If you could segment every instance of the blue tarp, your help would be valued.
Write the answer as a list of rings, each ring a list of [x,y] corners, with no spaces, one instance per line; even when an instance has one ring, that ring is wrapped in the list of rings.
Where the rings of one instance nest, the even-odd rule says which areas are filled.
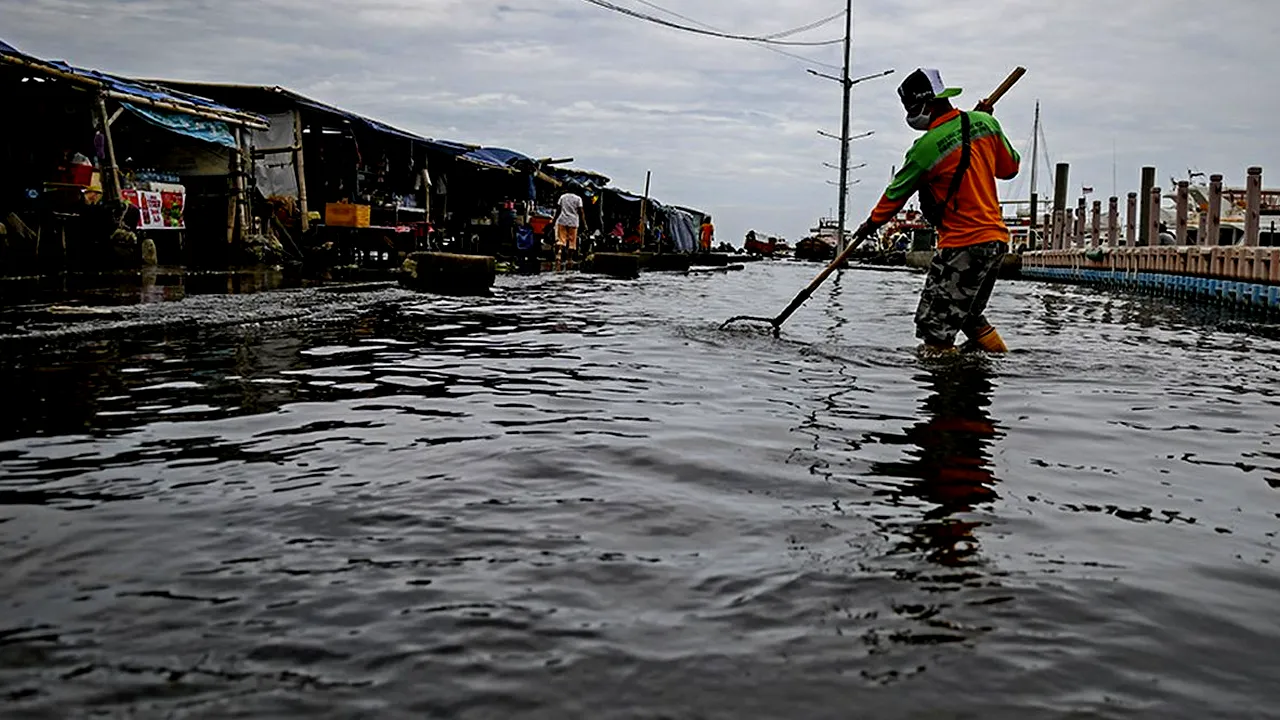
[[[176,133],[207,142],[233,149],[239,147],[227,123],[178,113],[166,112],[157,109],[140,107],[127,102],[121,102],[122,106],[144,119],[153,124]]]
[[[267,123],[266,119],[254,116],[205,98],[162,87],[155,84],[131,80],[94,70],[76,67],[62,61],[47,61],[19,51],[0,40],[0,56],[21,60],[38,72],[41,67],[83,79],[89,84],[101,85],[111,91],[143,100],[159,101],[173,106],[170,111],[181,113],[183,108],[206,111],[228,116],[247,115],[259,121],[264,127]]]
[[[513,169],[518,161],[525,161],[536,164],[534,159],[515,151],[503,148],[491,147],[481,147],[463,154],[462,158],[481,165],[498,168]]]
[[[302,95],[282,87],[273,87],[259,87],[258,90],[274,92],[285,96],[298,105],[312,110],[342,118],[347,121],[361,125],[367,130],[390,135],[421,144],[436,152],[454,157],[462,157],[482,165],[497,168],[506,168],[506,164],[494,159],[467,156],[481,148],[476,145],[447,140],[428,138],[367,117]]]

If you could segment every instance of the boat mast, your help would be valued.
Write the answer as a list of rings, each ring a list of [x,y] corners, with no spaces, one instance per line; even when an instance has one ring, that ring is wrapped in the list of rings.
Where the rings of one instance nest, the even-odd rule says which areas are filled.
[[[1035,121],[1033,131],[1031,181],[1029,229],[1029,244],[1033,250],[1035,246],[1035,232],[1037,227],[1038,209],[1038,161],[1040,126],[1040,104],[1037,99],[1035,110]]]

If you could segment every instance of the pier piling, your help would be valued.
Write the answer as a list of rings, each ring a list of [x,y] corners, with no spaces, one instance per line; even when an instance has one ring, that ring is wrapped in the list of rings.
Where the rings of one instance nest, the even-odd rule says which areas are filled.
[[[1187,246],[1188,234],[1188,215],[1189,181],[1178,181],[1176,192],[1176,227],[1175,234],[1177,247]]]
[[[1280,312],[1280,247],[1262,247],[1264,229],[1261,222],[1265,199],[1275,193],[1264,188],[1261,167],[1248,167],[1245,187],[1224,189],[1222,174],[1210,174],[1207,197],[1193,190],[1191,181],[1176,181],[1167,192],[1174,205],[1162,223],[1162,188],[1154,183],[1154,168],[1143,168],[1144,190],[1128,193],[1124,237],[1120,235],[1119,196],[1109,196],[1106,205],[1106,231],[1102,229],[1103,201],[1079,198],[1075,208],[1057,208],[1046,220],[1052,235],[1044,250],[1022,253],[1021,272],[1023,277],[1129,288],[1143,293],[1199,299],[1206,302]],[[1192,201],[1199,223],[1192,229]],[[1096,249],[1104,245],[1114,250],[1100,254]],[[1223,201],[1229,198],[1230,204],[1224,217]]]
[[[1205,236],[1199,244],[1215,247],[1219,245],[1220,236],[1221,207],[1223,195],[1223,175],[1214,173],[1210,178],[1208,205],[1206,216],[1206,227]]]
[[[1255,247],[1259,246],[1260,226],[1260,217],[1262,182],[1262,168],[1255,166],[1247,169],[1246,194],[1246,209],[1244,245],[1248,247]]]
[[[1137,233],[1138,207],[1137,200],[1138,194],[1135,192],[1129,192],[1127,196],[1127,211],[1126,224],[1125,245],[1129,247],[1136,247],[1137,243]]]
[[[1090,247],[1098,247],[1101,243],[1101,217],[1102,213],[1100,200],[1094,200],[1092,207],[1092,221]]]
[[[1110,196],[1108,206],[1108,228],[1107,241],[1109,246],[1113,248],[1118,247],[1119,241],[1118,196]]]
[[[1147,166],[1142,168],[1140,189],[1139,196],[1141,200],[1140,215],[1138,230],[1138,246],[1155,246],[1156,238],[1149,233],[1150,229],[1151,207],[1149,200],[1152,190],[1155,186],[1156,168],[1152,166]]]
[[[1154,185],[1148,192],[1146,206],[1146,229],[1147,247],[1159,247],[1161,188]]]
[[[1078,201],[1076,210],[1074,244],[1083,247],[1086,233],[1087,213],[1087,200],[1082,196]]]

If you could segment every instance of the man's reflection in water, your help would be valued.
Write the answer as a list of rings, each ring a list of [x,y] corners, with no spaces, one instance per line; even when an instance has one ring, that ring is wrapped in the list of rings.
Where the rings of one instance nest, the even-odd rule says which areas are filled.
[[[914,525],[900,550],[925,552],[931,561],[950,566],[972,565],[979,546],[973,531],[984,523],[954,517],[998,498],[994,486],[997,481],[990,464],[990,447],[1002,434],[988,412],[993,385],[990,361],[979,354],[925,361],[914,379],[927,387],[931,394],[922,402],[923,420],[905,429],[903,435],[882,437],[883,442],[916,445],[908,454],[912,459],[891,463],[876,463],[871,470],[875,475],[911,479],[893,494],[898,502],[916,498],[934,505],[924,514],[924,521]]]

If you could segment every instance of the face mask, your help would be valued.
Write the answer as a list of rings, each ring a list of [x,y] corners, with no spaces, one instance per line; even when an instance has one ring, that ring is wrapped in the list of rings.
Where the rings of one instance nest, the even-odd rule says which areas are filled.
[[[932,120],[931,114],[928,110],[928,105],[920,106],[913,114],[912,110],[908,110],[908,114],[906,120],[907,124],[912,128],[919,131],[926,131],[928,130]]]

